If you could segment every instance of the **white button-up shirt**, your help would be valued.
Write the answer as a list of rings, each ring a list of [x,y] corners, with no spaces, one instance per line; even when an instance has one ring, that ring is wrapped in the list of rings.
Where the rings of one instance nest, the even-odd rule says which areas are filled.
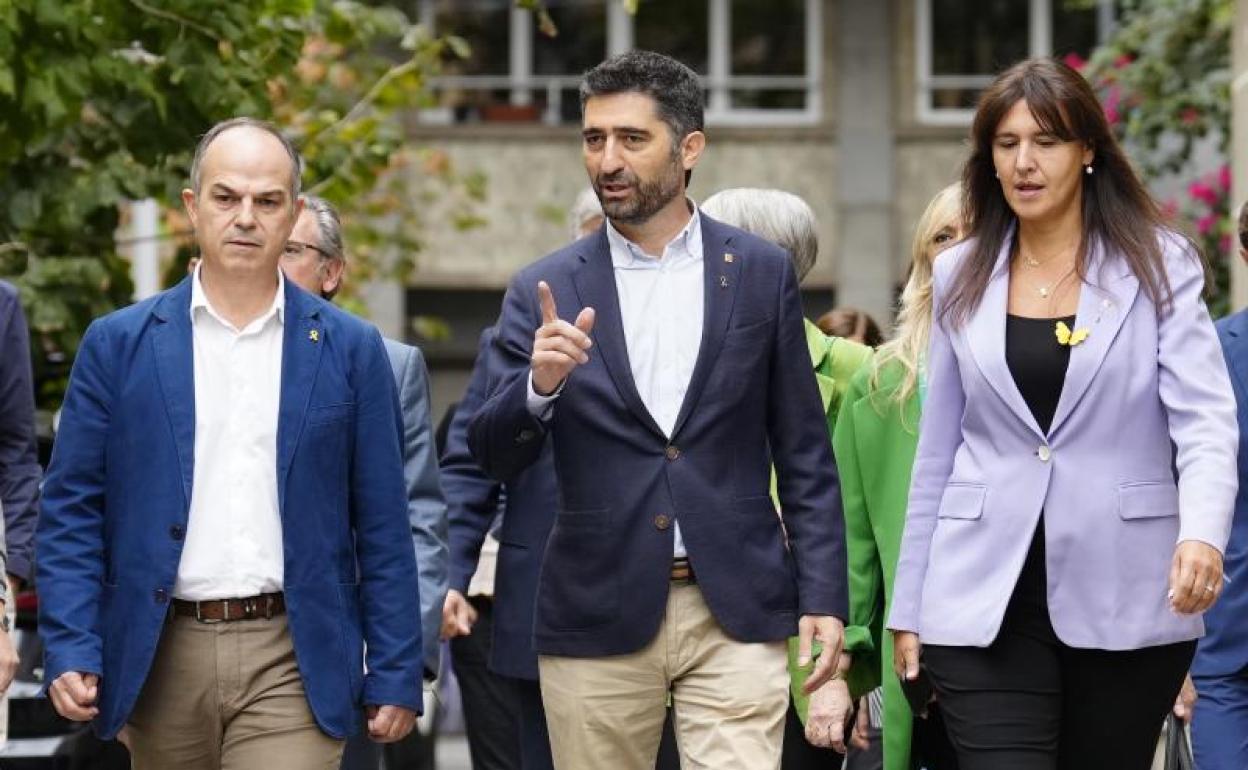
[[[195,429],[193,484],[185,541],[174,587],[174,596],[188,601],[246,597],[283,590],[283,543],[277,491],[277,430],[280,399],[284,314],[284,278],[278,271],[277,290],[269,310],[240,330],[225,320],[211,307],[200,280],[200,267],[193,276],[191,306],[195,404]]]
[[[636,244],[630,241],[608,222],[606,226],[623,328],[631,371],[639,396],[661,430],[670,438],[690,382],[701,344],[704,312],[704,264],[700,216],[695,208],[689,223],[665,247],[662,256],[649,256]],[[530,373],[529,408],[534,415],[543,415],[557,394],[544,398],[534,392]],[[674,527],[674,557],[687,556],[678,520]]]

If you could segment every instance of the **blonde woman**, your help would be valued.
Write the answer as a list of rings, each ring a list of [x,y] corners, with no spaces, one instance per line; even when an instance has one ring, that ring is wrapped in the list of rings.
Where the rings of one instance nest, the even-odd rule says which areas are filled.
[[[946,769],[952,757],[936,707],[930,708],[926,718],[915,719],[892,671],[892,639],[882,628],[890,601],[904,522],[924,388],[923,359],[927,351],[932,309],[932,266],[938,254],[962,238],[964,227],[960,213],[961,185],[953,184],[940,191],[926,208],[915,230],[910,276],[902,294],[896,334],[851,378],[832,437],[841,478],[849,562],[850,624],[846,630],[846,652],[854,655],[848,683],[855,697],[883,683],[884,770],[910,770],[913,754],[930,770]],[[812,702],[812,724],[808,724],[808,736],[818,744],[829,729],[813,722],[818,700],[830,694],[819,691]]]

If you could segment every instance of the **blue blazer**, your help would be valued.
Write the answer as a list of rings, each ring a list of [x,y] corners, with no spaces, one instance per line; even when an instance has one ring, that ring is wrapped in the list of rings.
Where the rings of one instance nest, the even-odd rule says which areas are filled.
[[[1248,544],[1248,424],[1248,309],[1219,320],[1216,326],[1230,376],[1238,409],[1239,442],[1238,447],[1238,489],[1231,532],[1224,555],[1224,573],[1230,579],[1215,605],[1205,613],[1206,636],[1201,640],[1191,670],[1193,674],[1201,676],[1233,675],[1248,669]]]
[[[0,542],[5,546],[7,559],[2,568],[28,582],[33,570],[33,538],[38,512],[39,484],[42,474],[39,462],[35,426],[35,405],[29,332],[16,287],[0,281],[0,412],[0,503],[4,516],[4,532]]]
[[[419,574],[420,607],[425,671],[427,679],[435,677],[439,668],[439,640],[443,606],[447,589],[448,560],[447,539],[447,511],[439,481],[437,453],[432,429],[428,373],[421,351],[416,347],[385,338],[384,342],[398,390],[403,429],[402,445],[409,520]]]
[[[500,541],[495,574],[491,648],[489,666],[496,674],[534,681],[538,679],[537,655],[533,647],[533,619],[542,554],[555,518],[557,501],[553,457],[548,443],[534,463],[507,482],[503,497],[504,515],[497,536]],[[441,472],[450,510],[451,587],[465,594],[475,571],[485,537],[496,518],[503,485],[487,476],[472,457],[468,445],[469,421],[487,399],[489,345],[493,328],[482,333],[477,357],[468,386],[449,427]]]
[[[506,482],[537,461],[551,436],[558,482],[558,507],[538,582],[534,648],[543,655],[602,656],[633,652],[653,640],[666,609],[673,544],[672,519],[678,520],[703,596],[720,625],[736,640],[751,642],[780,640],[794,633],[799,614],[847,615],[845,546],[839,488],[822,406],[805,339],[797,281],[787,254],[775,245],[704,216],[704,326],[698,358],[670,439],[660,430],[642,402],[632,378],[605,228],[521,270],[507,291],[490,358],[491,397],[472,421],[469,437],[473,454],[489,474]],[[549,282],[564,318],[572,320],[584,305],[597,311],[590,362],[571,373],[547,423],[531,416],[526,405],[532,341],[540,322],[537,281]],[[784,529],[769,494],[772,461],[777,471]]]
[[[192,483],[195,412],[190,305],[190,278],[170,290],[96,320],[86,332],[73,368],[46,483],[37,539],[40,629],[45,646],[45,681],[51,682],[68,670],[101,675],[96,731],[112,738],[126,722],[148,673],[168,612],[186,527]],[[284,589],[296,657],[313,715],[324,732],[340,738],[359,729],[363,704],[389,704],[421,708],[421,638],[416,565],[408,529],[399,440],[400,420],[394,379],[378,331],[287,281],[277,449],[278,497],[284,544]]]

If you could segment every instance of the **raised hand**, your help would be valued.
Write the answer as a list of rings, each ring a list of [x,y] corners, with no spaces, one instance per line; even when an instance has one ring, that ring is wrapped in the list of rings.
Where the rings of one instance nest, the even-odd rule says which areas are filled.
[[[592,347],[591,333],[595,317],[594,308],[584,307],[577,316],[574,325],[558,318],[556,302],[547,282],[539,281],[538,292],[543,324],[536,330],[531,363],[533,387],[537,394],[544,396],[554,393],[577,366],[587,363],[589,359],[587,351]]]

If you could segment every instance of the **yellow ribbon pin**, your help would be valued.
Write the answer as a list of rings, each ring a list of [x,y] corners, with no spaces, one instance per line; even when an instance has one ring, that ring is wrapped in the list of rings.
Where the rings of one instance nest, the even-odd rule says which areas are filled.
[[[313,342],[319,342],[319,331],[316,329],[310,329],[308,337]]]
[[[1057,321],[1055,329],[1055,335],[1060,345],[1075,346],[1087,339],[1090,334],[1090,330],[1086,328],[1080,328],[1073,331],[1062,321]]]

